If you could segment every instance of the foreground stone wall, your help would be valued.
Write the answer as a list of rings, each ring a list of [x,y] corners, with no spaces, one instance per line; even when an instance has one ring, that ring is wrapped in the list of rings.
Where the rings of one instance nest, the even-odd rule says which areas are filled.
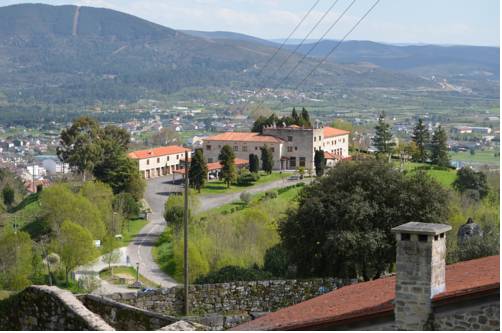
[[[192,314],[228,313],[249,312],[267,312],[298,303],[339,287],[356,281],[355,280],[329,279],[295,280],[273,280],[197,285],[190,285],[189,290],[189,304]],[[145,292],[129,293],[119,293],[106,296],[116,301],[151,311],[171,315],[180,315],[183,310],[183,290],[180,286],[166,289],[159,289]]]
[[[101,296],[93,295],[84,295],[79,298],[87,308],[98,315],[117,330],[124,331],[141,331],[158,330],[174,323],[178,320],[172,317],[148,311],[134,307],[130,305],[119,303]]]
[[[472,302],[461,307],[457,305],[453,306],[448,309],[442,311],[438,308],[434,313],[434,319],[432,329],[436,330],[449,331],[453,330],[458,331],[491,331],[500,330],[500,301],[496,300],[493,300],[489,302]]]
[[[9,299],[2,302],[2,306],[0,310],[0,330],[71,330],[78,331],[85,330],[110,331],[114,329],[101,318],[86,308],[74,295],[67,291],[62,290],[56,287],[42,286],[31,286]]]

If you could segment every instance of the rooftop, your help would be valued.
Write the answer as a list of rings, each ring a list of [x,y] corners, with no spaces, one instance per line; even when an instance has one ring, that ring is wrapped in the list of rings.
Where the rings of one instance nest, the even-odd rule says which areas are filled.
[[[236,327],[232,330],[295,330],[324,325],[333,325],[348,320],[362,320],[375,315],[392,313],[394,307],[392,303],[395,297],[395,287],[396,277],[392,276],[346,286],[325,294],[289,307],[287,307]],[[446,267],[446,290],[433,298],[433,302],[450,300],[463,296],[499,289],[500,285],[500,259],[498,255],[453,264]]]
[[[450,225],[442,224],[427,223],[417,222],[408,222],[408,223],[392,228],[392,233],[408,233],[417,234],[438,235],[444,233],[452,229]]]
[[[183,153],[186,151],[190,151],[191,150],[180,146],[172,145],[170,146],[166,146],[143,150],[134,151],[129,153],[128,156],[133,159],[143,159],[147,158],[163,156],[168,155]]]
[[[339,129],[331,127],[324,127],[323,130],[323,134],[325,138],[327,137],[331,137],[343,135],[350,134],[350,131]]]
[[[204,141],[208,141],[212,140],[217,141],[238,141],[259,142],[279,143],[283,142],[283,140],[274,136],[267,135],[263,135],[259,133],[251,132],[227,132],[221,133],[216,135],[205,138]]]

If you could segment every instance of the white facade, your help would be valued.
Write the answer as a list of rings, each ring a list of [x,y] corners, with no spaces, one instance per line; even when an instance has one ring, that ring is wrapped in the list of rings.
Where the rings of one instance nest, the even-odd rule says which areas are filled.
[[[176,170],[182,169],[182,161],[185,157],[185,151],[188,152],[188,157],[191,158],[191,151],[186,148],[178,146],[168,146],[166,147],[160,147],[147,150],[137,151],[129,153],[129,157],[138,161],[139,170],[142,176],[146,179],[148,179],[171,174]]]

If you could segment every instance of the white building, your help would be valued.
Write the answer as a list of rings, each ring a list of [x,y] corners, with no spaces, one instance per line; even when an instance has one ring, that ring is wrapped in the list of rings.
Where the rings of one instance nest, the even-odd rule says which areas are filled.
[[[328,161],[327,165],[332,166],[338,161],[349,157],[348,145],[350,132],[330,127],[304,128],[295,125],[287,127],[279,127],[273,126],[264,128],[262,134],[249,132],[227,132],[208,137],[203,139],[204,143],[203,147],[205,156],[209,163],[217,161],[221,149],[224,145],[228,145],[232,147],[235,153],[236,158],[249,160],[249,154],[255,154],[259,156],[261,153],[260,148],[265,145],[271,148],[273,153],[274,165],[274,169],[279,170],[297,169],[299,167],[303,167],[307,169],[314,169],[314,155],[316,150],[323,150]]]
[[[176,146],[167,146],[154,148],[145,150],[135,151],[128,154],[129,157],[138,161],[138,164],[141,175],[146,179],[158,177],[164,175],[172,174],[175,170],[179,170],[182,167],[181,163],[184,158],[185,152],[188,152],[189,159],[191,155],[191,150],[180,146]]]

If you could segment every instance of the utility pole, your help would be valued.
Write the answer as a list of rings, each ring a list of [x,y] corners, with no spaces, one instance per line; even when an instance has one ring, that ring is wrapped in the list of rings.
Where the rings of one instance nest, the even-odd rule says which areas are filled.
[[[35,180],[35,159],[33,159],[32,170],[32,193],[36,193]]]
[[[185,315],[189,314],[188,289],[188,184],[189,186],[188,177],[188,151],[185,151],[185,171],[184,176],[185,174],[184,185],[184,216],[183,214],[184,220],[184,307]]]

